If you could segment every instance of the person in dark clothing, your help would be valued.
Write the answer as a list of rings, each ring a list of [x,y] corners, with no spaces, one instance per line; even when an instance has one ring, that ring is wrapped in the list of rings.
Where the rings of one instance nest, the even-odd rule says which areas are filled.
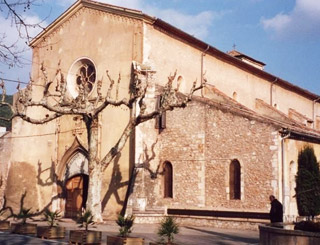
[[[270,215],[270,219],[271,223],[279,222],[283,222],[283,207],[281,203],[274,197],[276,196],[270,195],[269,199],[270,199],[271,204]]]

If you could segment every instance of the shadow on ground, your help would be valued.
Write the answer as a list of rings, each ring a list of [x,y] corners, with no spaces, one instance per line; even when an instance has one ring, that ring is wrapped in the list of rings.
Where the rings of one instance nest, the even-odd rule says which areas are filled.
[[[231,244],[222,241],[233,241],[238,243],[251,244],[258,244],[259,242],[259,238],[251,237],[253,238],[248,237],[247,231],[245,230],[243,230],[243,236],[228,234],[227,234],[224,232],[220,232],[208,230],[203,229],[194,227],[185,227],[185,229],[193,230],[196,231],[207,234],[211,236],[213,235],[217,237],[219,241],[218,241],[214,244],[222,244],[220,245],[227,244]]]

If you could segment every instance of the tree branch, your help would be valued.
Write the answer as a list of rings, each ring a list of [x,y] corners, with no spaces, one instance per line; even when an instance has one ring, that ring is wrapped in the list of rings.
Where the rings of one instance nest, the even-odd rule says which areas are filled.
[[[34,124],[44,124],[49,122],[62,116],[61,114],[57,113],[49,115],[47,114],[45,118],[39,119],[34,119],[29,117],[25,114],[17,112],[12,117],[12,119],[16,117],[18,117],[22,119],[27,122]]]

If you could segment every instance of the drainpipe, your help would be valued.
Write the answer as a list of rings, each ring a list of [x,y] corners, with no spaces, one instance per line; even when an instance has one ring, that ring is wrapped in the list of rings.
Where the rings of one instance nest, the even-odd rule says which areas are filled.
[[[210,46],[208,45],[206,49],[201,53],[201,76],[200,74],[201,80],[201,84],[203,84],[203,64],[204,56],[205,56],[207,51],[209,50]],[[203,92],[203,88],[201,88],[201,96],[204,97]]]
[[[320,101],[320,97],[316,98],[318,99],[313,100],[312,114],[313,124],[313,130],[315,127],[315,104],[319,99]]]
[[[282,164],[281,162],[282,168],[282,198],[283,210],[283,214],[286,214],[286,201],[285,199],[286,195],[285,191],[286,187],[285,178],[285,155],[284,144],[284,140],[290,137],[290,133],[288,130],[284,129],[281,133],[280,131],[281,137],[281,158]]]
[[[278,78],[274,78],[276,79],[272,82],[271,81],[270,92],[270,105],[273,106],[273,95],[272,97],[273,91],[272,93],[273,89],[273,85],[277,82]]]

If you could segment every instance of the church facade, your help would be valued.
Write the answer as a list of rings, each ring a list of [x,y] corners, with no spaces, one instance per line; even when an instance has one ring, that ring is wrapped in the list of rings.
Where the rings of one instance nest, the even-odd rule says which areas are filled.
[[[58,65],[67,82],[67,91],[72,96],[77,90],[77,73],[86,66],[88,81],[95,94],[97,80],[102,79],[102,91],[107,91],[109,81],[106,77],[106,69],[113,78],[121,74],[121,82],[116,96],[127,97],[129,85],[135,69],[142,69],[149,84],[146,100],[151,107],[157,107],[159,92],[166,82],[169,75],[177,71],[174,83],[181,93],[188,93],[194,81],[206,81],[206,87],[196,93],[186,108],[170,111],[158,118],[139,125],[121,153],[103,173],[102,194],[102,211],[104,219],[114,219],[119,212],[136,215],[136,222],[158,222],[165,215],[174,215],[183,223],[250,228],[268,220],[269,204],[268,195],[274,195],[284,204],[284,217],[286,221],[294,221],[298,215],[294,190],[298,153],[307,144],[312,145],[317,156],[320,157],[320,115],[319,96],[264,71],[265,64],[235,50],[225,53],[162,21],[138,11],[87,0],[79,0],[35,38],[31,45],[33,49],[32,79],[33,83],[32,97],[36,100],[41,98],[44,84],[42,66],[46,67],[47,76],[55,83],[55,75]],[[65,217],[75,217],[85,206],[88,184],[88,168],[86,131],[80,118],[75,116],[65,116],[43,125],[34,125],[17,118],[13,121],[11,145],[10,167],[6,177],[6,197],[8,205],[18,209],[21,197],[25,192],[24,205],[41,209],[48,206],[61,211]],[[124,128],[131,112],[123,108],[109,108],[100,115],[98,129],[99,138],[98,152],[100,157],[116,143]],[[40,110],[27,112],[36,117],[45,116],[47,112]]]

